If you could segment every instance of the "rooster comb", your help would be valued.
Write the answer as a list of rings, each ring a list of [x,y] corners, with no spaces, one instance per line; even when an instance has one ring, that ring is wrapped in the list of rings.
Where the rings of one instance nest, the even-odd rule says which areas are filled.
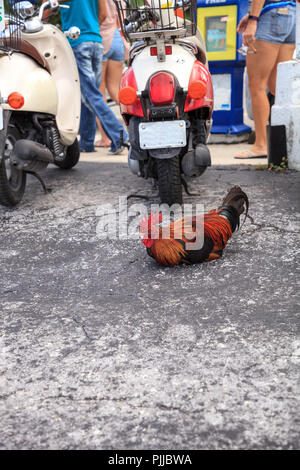
[[[152,210],[149,216],[150,217],[145,216],[140,223],[139,228],[140,233],[143,234],[147,234],[151,232],[151,230],[152,226],[156,225],[162,222],[162,214],[161,212],[153,213]]]

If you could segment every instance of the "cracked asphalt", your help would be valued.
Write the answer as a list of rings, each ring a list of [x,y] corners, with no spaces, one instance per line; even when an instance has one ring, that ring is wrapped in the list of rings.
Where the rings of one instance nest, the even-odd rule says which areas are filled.
[[[96,235],[99,222],[98,207],[105,203],[118,204],[118,196],[137,192],[151,194],[151,184],[132,176],[125,163],[113,159],[101,162],[82,161],[73,171],[64,172],[51,166],[43,175],[52,191],[47,196],[42,193],[38,182],[30,177],[24,201],[16,210],[0,209],[1,258],[0,269],[0,393],[0,449],[299,449],[300,412],[299,397],[300,342],[299,271],[300,186],[298,173],[291,172],[283,174],[238,167],[213,167],[192,184],[192,190],[201,193],[198,198],[185,198],[185,202],[202,202],[207,210],[214,208],[232,185],[240,184],[250,197],[250,211],[254,224],[248,219],[242,229],[230,241],[222,259],[202,265],[161,269],[147,254],[139,240],[103,240]]]

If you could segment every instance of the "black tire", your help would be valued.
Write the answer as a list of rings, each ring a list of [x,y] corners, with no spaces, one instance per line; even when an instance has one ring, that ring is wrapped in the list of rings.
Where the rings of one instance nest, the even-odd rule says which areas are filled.
[[[170,206],[174,204],[182,204],[182,189],[180,167],[180,163],[179,156],[168,159],[157,159],[157,174],[158,180],[159,194],[161,202],[169,205]]]
[[[65,158],[61,161],[54,161],[55,165],[62,169],[66,169],[65,170],[73,168],[79,161],[80,157],[80,149],[78,140],[76,139],[72,145],[67,148],[66,154]]]
[[[2,139],[0,139],[0,145],[1,149],[0,154],[0,204],[9,207],[15,207],[22,199],[25,191],[26,181],[26,173],[10,165],[9,156],[16,141],[20,139],[21,136],[17,129],[12,125],[8,125],[7,131],[3,130]],[[3,141],[5,142],[3,146]]]
[[[200,176],[206,171],[207,167],[208,166],[199,166],[201,167],[197,167],[198,172],[199,172],[198,176]]]

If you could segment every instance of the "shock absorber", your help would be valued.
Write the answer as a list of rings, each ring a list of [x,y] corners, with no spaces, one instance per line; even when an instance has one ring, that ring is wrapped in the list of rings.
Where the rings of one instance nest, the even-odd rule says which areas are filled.
[[[46,141],[47,145],[51,151],[56,161],[61,161],[64,159],[65,155],[64,147],[60,141],[60,138],[59,133],[56,127],[52,126],[45,129],[46,133]]]
[[[57,130],[58,129],[53,128],[51,129],[52,135],[53,151],[55,158],[60,157],[61,153],[61,146],[59,138],[59,134]]]

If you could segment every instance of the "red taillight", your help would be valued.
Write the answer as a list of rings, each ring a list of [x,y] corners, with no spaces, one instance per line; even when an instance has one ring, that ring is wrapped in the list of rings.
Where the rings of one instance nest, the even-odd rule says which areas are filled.
[[[150,99],[153,104],[166,104],[170,103],[174,100],[175,92],[175,84],[174,77],[170,74],[165,72],[161,72],[154,75],[150,80]]]
[[[195,99],[200,99],[204,97],[205,96],[207,87],[205,82],[201,80],[195,80],[189,83],[188,94],[190,98]]]
[[[23,107],[25,102],[24,98],[21,94],[17,92],[12,92],[8,97],[7,101],[10,107],[14,109],[19,109]]]
[[[130,86],[126,86],[119,91],[119,100],[122,104],[127,105],[131,105],[136,102],[137,98],[137,94],[136,90],[132,87]]]
[[[150,55],[153,56],[157,56],[157,47],[155,46],[151,47],[150,48]],[[172,46],[168,45],[170,46],[165,46],[165,54],[168,55],[172,55]]]

